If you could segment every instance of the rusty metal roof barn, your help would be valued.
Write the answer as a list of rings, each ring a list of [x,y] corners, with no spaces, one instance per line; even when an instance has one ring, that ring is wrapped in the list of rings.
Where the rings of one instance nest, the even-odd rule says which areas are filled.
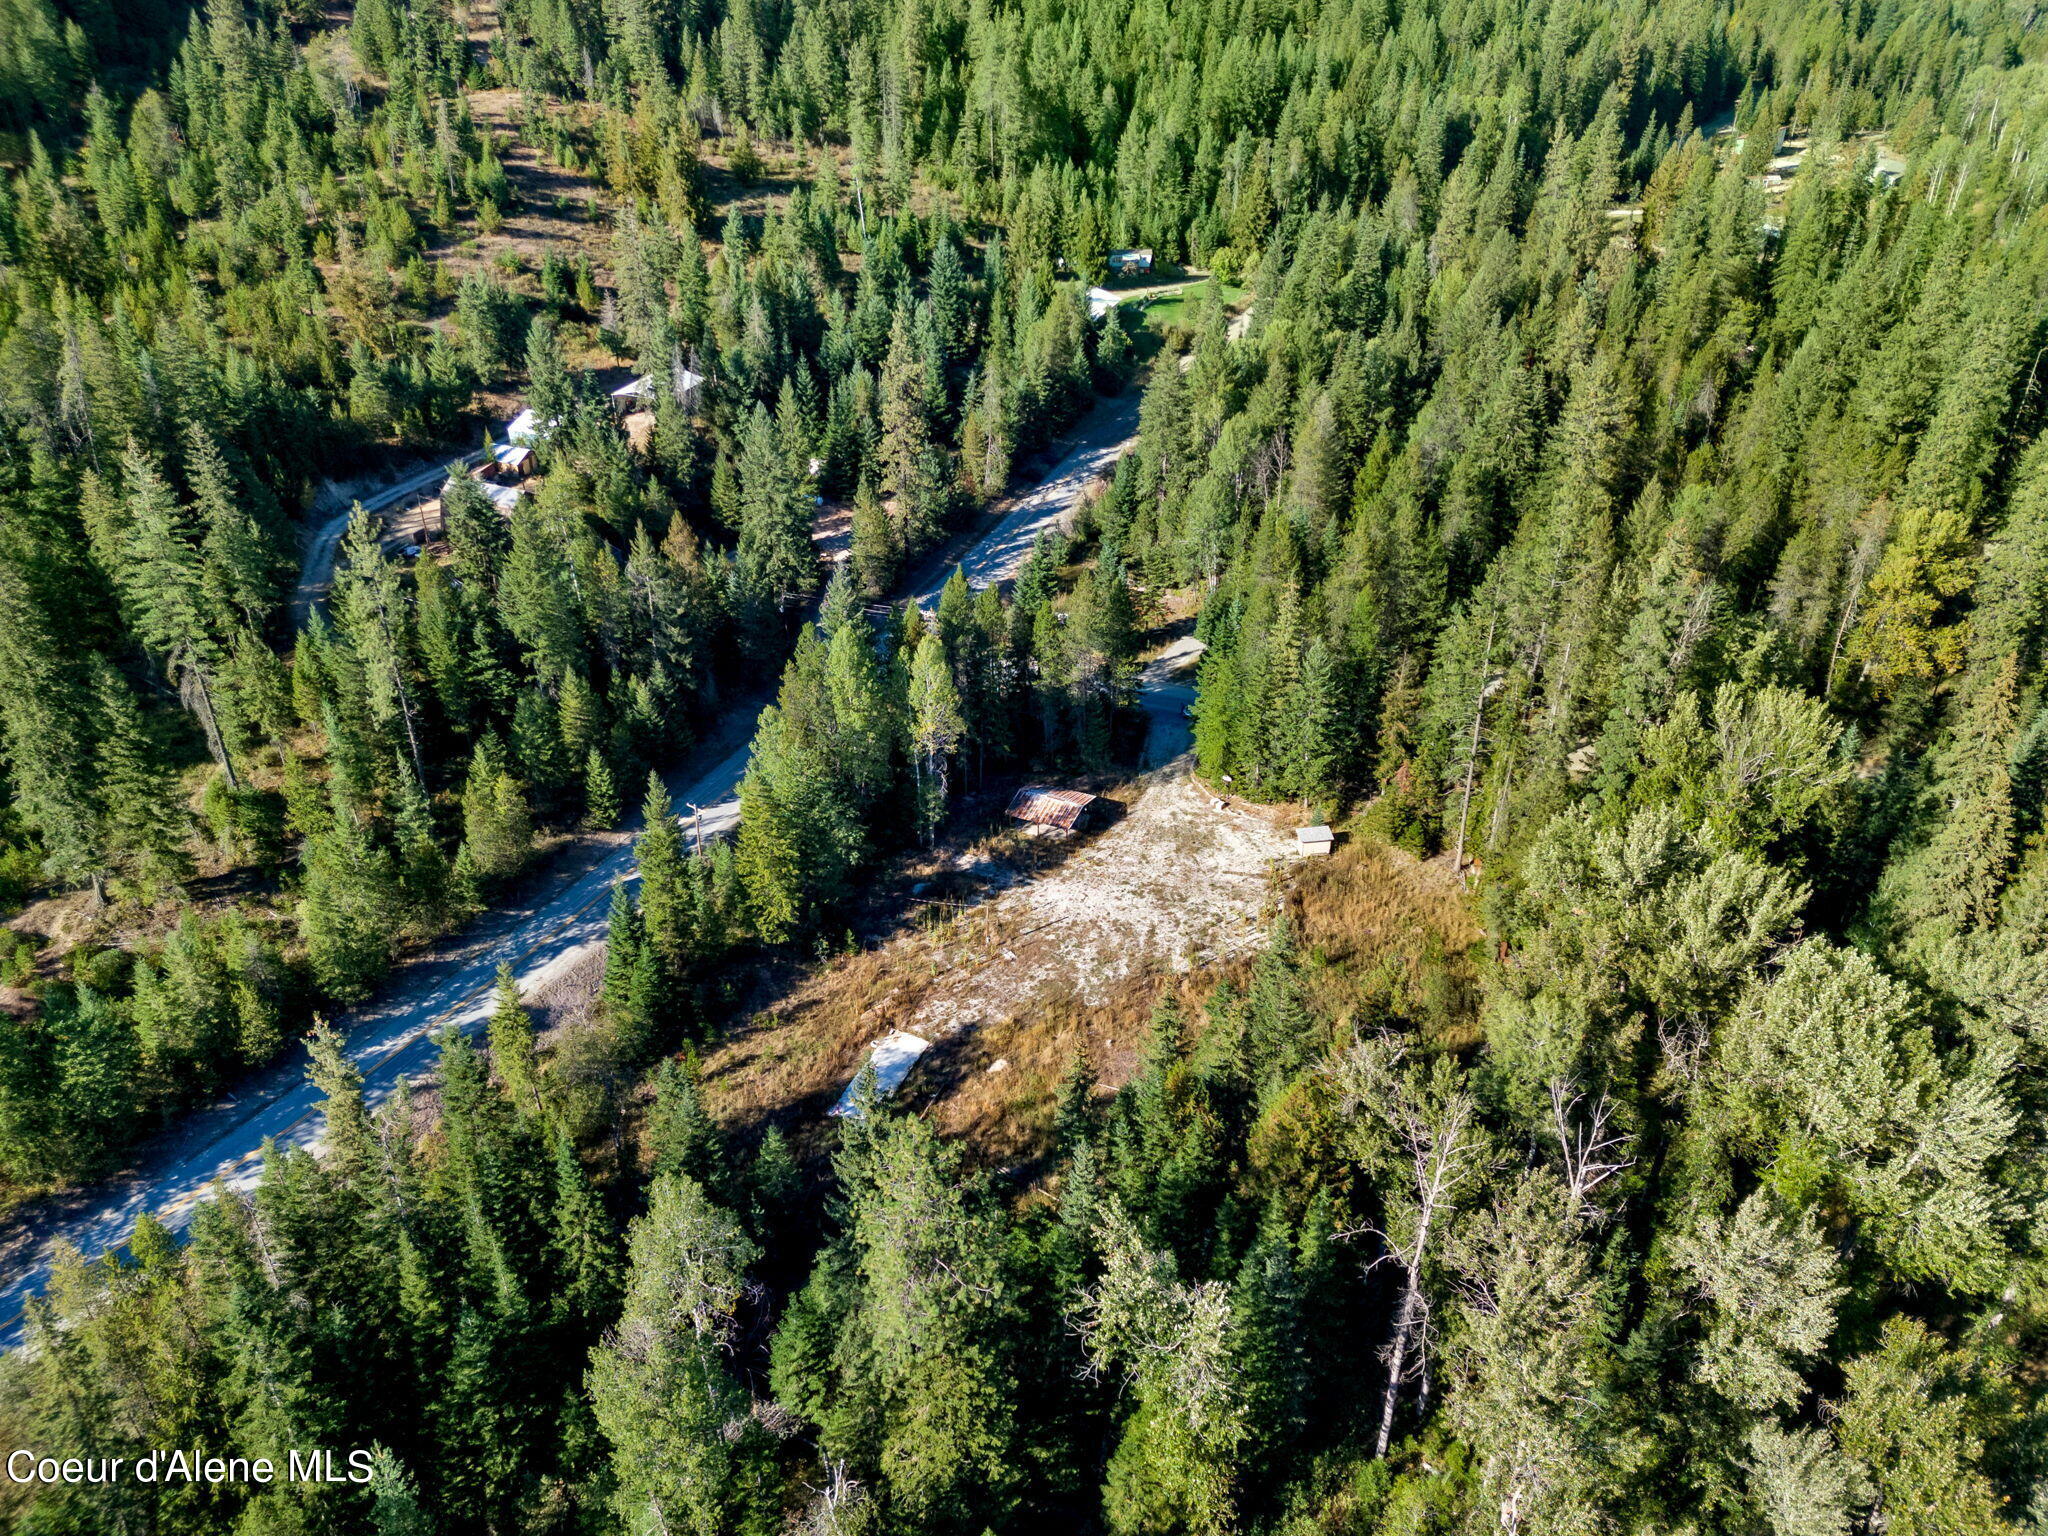
[[[1010,803],[1007,813],[1010,818],[1034,824],[1072,830],[1086,826],[1098,801],[1097,796],[1081,791],[1027,786],[1018,790]]]

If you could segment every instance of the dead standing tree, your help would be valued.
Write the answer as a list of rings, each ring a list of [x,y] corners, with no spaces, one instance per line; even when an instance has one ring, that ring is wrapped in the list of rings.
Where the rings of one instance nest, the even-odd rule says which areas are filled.
[[[1375,1455],[1386,1455],[1401,1387],[1411,1375],[1421,1378],[1425,1403],[1429,1302],[1424,1286],[1424,1268],[1460,1203],[1486,1171],[1489,1147],[1483,1130],[1477,1123],[1476,1104],[1449,1056],[1426,1063],[1408,1061],[1406,1043],[1382,1037],[1359,1040],[1338,1067],[1346,1112],[1355,1120],[1363,1161],[1385,1171],[1386,1220],[1373,1230],[1386,1249],[1374,1264],[1393,1262],[1401,1269],[1401,1290],[1383,1357],[1386,1366],[1375,1439]]]
[[[1633,1166],[1635,1159],[1626,1155],[1632,1141],[1628,1134],[1613,1125],[1613,1108],[1605,1092],[1590,1100],[1573,1082],[1560,1079],[1549,1084],[1553,1134],[1559,1149],[1562,1175],[1572,1210],[1579,1219],[1599,1224],[1608,1214],[1591,1197],[1608,1180]]]

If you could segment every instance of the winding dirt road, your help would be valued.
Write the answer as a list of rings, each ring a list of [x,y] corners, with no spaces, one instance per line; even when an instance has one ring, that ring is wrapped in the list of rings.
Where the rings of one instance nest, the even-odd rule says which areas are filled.
[[[340,544],[345,537],[356,505],[373,514],[381,514],[442,483],[447,478],[449,463],[438,463],[328,513],[307,532],[302,546],[301,573],[290,602],[293,627],[303,628],[315,606],[323,602],[330,591]],[[480,462],[483,453],[479,450],[459,459],[464,466]]]
[[[435,1037],[447,1026],[475,1032],[487,1021],[499,963],[509,964],[528,995],[603,945],[611,889],[636,877],[629,832],[608,835],[584,869],[528,893],[524,902],[488,913],[448,950],[401,967],[375,1002],[336,1019],[372,1107],[390,1097],[401,1076],[418,1077],[436,1057]],[[251,1078],[145,1150],[130,1173],[76,1195],[68,1207],[48,1209],[28,1241],[18,1241],[0,1261],[0,1347],[19,1342],[23,1307],[46,1283],[56,1243],[68,1242],[90,1255],[122,1247],[145,1211],[181,1233],[217,1178],[233,1189],[249,1189],[260,1177],[264,1146],[316,1146],[322,1126],[318,1095],[295,1060]],[[993,526],[934,558],[907,588],[921,602],[932,603],[957,560],[976,588],[1013,579],[1041,531],[1063,522],[1134,438],[1140,394],[1099,400],[1068,436],[1064,454],[1030,489],[1012,498]],[[738,744],[670,777],[683,824],[705,838],[730,832],[739,819],[737,788],[747,764],[754,711],[728,718],[718,740]],[[347,516],[309,539],[302,593],[307,611],[325,592]],[[363,501],[373,511],[392,505],[446,472],[440,466]]]

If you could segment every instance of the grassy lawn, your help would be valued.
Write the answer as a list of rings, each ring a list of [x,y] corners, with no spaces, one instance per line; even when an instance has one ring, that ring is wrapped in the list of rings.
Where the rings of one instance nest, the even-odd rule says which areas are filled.
[[[1163,330],[1171,326],[1187,323],[1190,300],[1208,285],[1204,282],[1191,284],[1175,293],[1159,295],[1140,304],[1127,305],[1125,317],[1127,323],[1132,317],[1129,311],[1141,309],[1143,322],[1147,327]],[[1238,305],[1250,294],[1248,289],[1234,284],[1220,282],[1216,284],[1226,307]]]

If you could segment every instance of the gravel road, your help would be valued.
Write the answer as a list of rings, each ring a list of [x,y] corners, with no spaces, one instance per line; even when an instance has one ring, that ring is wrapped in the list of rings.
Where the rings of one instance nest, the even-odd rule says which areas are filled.
[[[290,600],[294,628],[303,628],[315,606],[324,601],[331,588],[340,543],[345,538],[355,504],[374,514],[381,513],[428,489],[439,486],[447,477],[448,465],[443,463],[428,467],[366,497],[350,499],[347,504],[331,512],[309,530],[304,540],[300,578]],[[460,460],[466,464],[480,462],[482,455],[480,450]]]
[[[477,1031],[488,1018],[498,964],[510,963],[529,994],[603,944],[610,894],[617,882],[635,878],[629,837],[619,833],[579,872],[539,886],[522,905],[501,908],[479,920],[456,951],[400,969],[372,1004],[336,1019],[372,1106],[390,1096],[401,1076],[418,1077],[436,1058],[434,1038],[445,1026]],[[54,1243],[68,1241],[90,1255],[121,1247],[144,1211],[182,1232],[217,1178],[245,1190],[260,1177],[263,1146],[314,1146],[320,1131],[319,1097],[295,1060],[245,1082],[230,1096],[191,1116],[179,1132],[149,1145],[132,1171],[47,1210],[31,1232],[18,1237],[0,1257],[0,1346],[18,1341],[23,1305],[47,1280]],[[1134,435],[1139,396],[1133,391],[1097,402],[1068,437],[1066,453],[987,530],[941,553],[907,588],[922,602],[933,602],[956,560],[977,587],[1013,579],[1040,531],[1068,518],[1096,477],[1110,468]],[[737,786],[747,764],[746,738],[730,720],[722,739],[743,744],[670,780],[683,823],[705,838],[729,832],[738,822]],[[301,600],[309,611],[331,580],[335,551],[348,523],[344,512],[309,539]],[[439,466],[363,501],[369,511],[392,505],[446,472]]]

